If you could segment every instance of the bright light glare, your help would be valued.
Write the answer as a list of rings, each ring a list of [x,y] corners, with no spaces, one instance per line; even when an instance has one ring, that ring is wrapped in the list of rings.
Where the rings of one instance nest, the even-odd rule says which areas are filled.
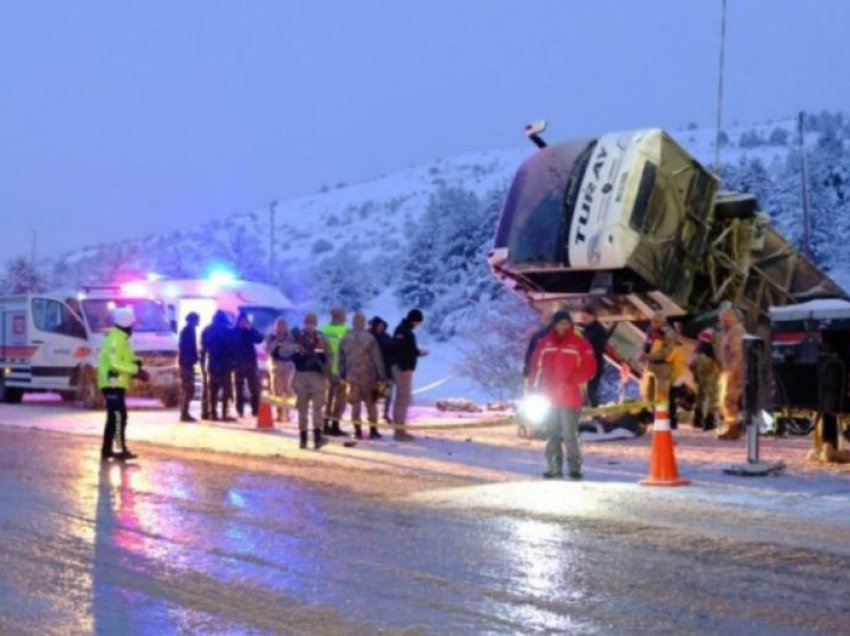
[[[758,424],[760,432],[766,434],[772,432],[774,429],[774,424],[775,420],[767,411],[763,410],[759,413],[760,421],[756,423]]]
[[[123,296],[134,297],[145,297],[148,293],[148,288],[142,283],[135,282],[131,283],[127,283],[121,286],[121,291]]]
[[[147,274],[146,279],[149,281],[158,281],[164,279],[163,275],[153,272],[151,272]]]
[[[163,289],[163,295],[167,298],[177,298],[180,294],[180,290],[178,286],[174,284],[167,284]]]
[[[211,282],[220,285],[226,285],[235,281],[235,275],[229,271],[221,269],[216,269],[211,272],[208,277]]]
[[[519,412],[525,420],[533,424],[540,424],[545,420],[551,408],[551,403],[547,397],[541,394],[528,394],[520,401]]]

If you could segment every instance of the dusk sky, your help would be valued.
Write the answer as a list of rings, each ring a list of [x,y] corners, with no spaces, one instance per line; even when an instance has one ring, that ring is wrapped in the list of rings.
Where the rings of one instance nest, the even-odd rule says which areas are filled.
[[[520,129],[527,121],[545,116],[550,122],[549,140],[643,126],[681,127],[690,122],[713,128],[715,118],[721,0],[604,0],[258,1],[179,0],[42,2],[3,2],[0,19],[0,260],[30,252],[32,230],[37,230],[39,256],[110,240],[173,230],[317,190],[322,185],[361,180],[440,157],[524,144]],[[839,0],[728,0],[725,119],[728,125],[792,117],[799,110],[846,110],[850,91],[846,76],[850,54],[850,2]]]

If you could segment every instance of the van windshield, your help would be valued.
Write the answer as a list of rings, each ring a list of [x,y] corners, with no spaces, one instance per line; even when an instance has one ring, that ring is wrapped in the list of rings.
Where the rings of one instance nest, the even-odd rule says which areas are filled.
[[[280,317],[289,318],[282,309],[266,306],[243,306],[239,309],[248,316],[253,326],[262,334],[268,334],[273,330],[275,321]],[[288,324],[290,328],[297,325]]]
[[[143,299],[105,299],[87,299],[82,302],[85,317],[92,332],[105,333],[113,326],[112,314],[116,308],[130,307],[133,311],[135,317],[134,332],[163,333],[171,332],[162,303],[156,301]]]

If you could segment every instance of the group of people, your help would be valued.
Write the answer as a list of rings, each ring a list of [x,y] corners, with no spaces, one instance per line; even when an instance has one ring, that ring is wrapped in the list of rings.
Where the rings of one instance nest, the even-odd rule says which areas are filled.
[[[677,331],[660,312],[653,316],[644,349],[646,369],[642,384],[643,397],[656,400],[658,396],[667,396],[671,428],[677,428],[677,408],[683,401],[693,404],[693,425],[706,431],[717,430],[719,440],[736,440],[743,434],[740,418],[744,361],[743,343],[745,332],[740,316],[733,306],[725,305],[720,308],[717,328],[705,328],[698,334],[696,346],[689,357]],[[696,390],[694,395],[688,384],[688,370],[692,375]]]
[[[742,433],[740,417],[744,359],[743,344],[745,333],[740,316],[732,305],[720,307],[717,329],[708,328],[700,332],[695,350],[689,356],[679,333],[661,311],[652,316],[642,355],[645,371],[641,380],[643,398],[666,404],[672,429],[677,427],[677,405],[690,399],[694,412],[694,425],[705,430],[718,429],[718,438],[726,440],[738,439]],[[545,478],[563,478],[564,447],[570,479],[581,479],[582,456],[579,440],[579,412],[584,404],[595,408],[599,403],[599,385],[603,371],[604,353],[610,333],[599,321],[594,306],[587,306],[578,315],[577,325],[567,310],[557,311],[540,329],[532,334],[527,348],[523,370],[527,390],[544,394],[550,405],[547,433]],[[695,393],[688,387],[688,370],[692,373],[696,389]]]
[[[413,438],[405,429],[408,408],[412,399],[412,377],[419,358],[428,352],[418,347],[414,331],[424,320],[421,310],[412,309],[390,336],[387,322],[377,315],[367,322],[364,314],[357,312],[348,327],[344,308],[332,308],[330,321],[319,328],[317,314],[307,313],[300,328],[290,328],[284,318],[278,318],[271,333],[264,337],[242,313],[231,328],[227,315],[219,310],[201,334],[199,351],[197,345],[198,315],[190,313],[180,336],[179,362],[182,388],[181,421],[195,421],[188,410],[194,397],[195,367],[199,362],[205,377],[205,394],[202,403],[202,418],[235,422],[228,409],[235,393],[236,415],[245,416],[245,395],[247,390],[251,416],[256,418],[260,399],[259,373],[256,346],[263,343],[269,360],[272,398],[280,422],[289,421],[289,402],[295,397],[301,448],[306,448],[311,422],[315,449],[326,443],[326,436],[348,436],[341,426],[343,414],[350,403],[355,438],[364,439],[364,406],[369,439],[382,438],[378,428],[378,402],[384,400],[384,420],[394,425],[396,441],[409,441]]]

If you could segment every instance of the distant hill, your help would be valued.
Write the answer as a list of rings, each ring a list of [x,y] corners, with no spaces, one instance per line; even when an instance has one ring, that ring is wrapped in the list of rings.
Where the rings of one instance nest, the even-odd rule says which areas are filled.
[[[518,164],[535,149],[530,145],[439,160],[361,183],[325,188],[313,195],[281,202],[276,211],[274,266],[270,266],[270,229],[268,209],[255,210],[177,232],[154,234],[134,240],[92,246],[61,255],[44,263],[55,286],[108,281],[114,276],[153,271],[172,277],[202,277],[213,262],[229,263],[243,278],[275,282],[298,303],[324,314],[333,303],[380,313],[392,324],[411,306],[421,306],[426,312],[429,337],[435,340],[443,361],[431,359],[431,368],[445,377],[468,357],[463,345],[494,304],[503,303],[513,311],[521,311],[492,280],[483,261],[506,189]],[[796,243],[801,240],[800,166],[795,119],[727,129],[722,136],[721,169],[725,188],[754,192],[780,231]],[[850,236],[850,156],[847,152],[850,125],[840,113],[823,113],[809,118],[806,139],[809,159],[814,257],[839,283],[850,284],[850,253],[837,247]],[[707,166],[715,161],[714,131],[693,126],[670,133]],[[518,330],[531,319],[524,313]]]

